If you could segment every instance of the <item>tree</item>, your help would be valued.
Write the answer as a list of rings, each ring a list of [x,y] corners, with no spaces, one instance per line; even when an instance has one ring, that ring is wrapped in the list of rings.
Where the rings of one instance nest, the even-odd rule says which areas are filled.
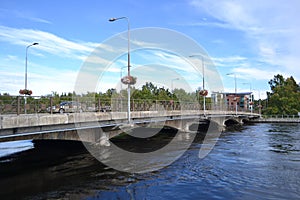
[[[278,74],[279,75],[274,76],[274,78],[268,82],[270,86],[272,92],[268,92],[267,94],[268,98],[268,107],[264,112],[265,114],[286,115],[297,115],[300,110],[300,106],[299,102],[300,98],[300,87],[296,82],[292,76],[288,78],[285,79],[282,75]]]

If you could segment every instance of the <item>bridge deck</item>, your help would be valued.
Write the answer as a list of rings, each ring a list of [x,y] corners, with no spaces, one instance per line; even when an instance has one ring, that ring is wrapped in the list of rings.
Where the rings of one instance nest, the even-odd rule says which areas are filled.
[[[85,112],[83,113],[76,113],[54,114],[44,114],[10,115],[0,115],[0,129],[15,128],[26,127],[39,126],[54,125],[61,124],[78,123],[85,122],[102,121],[125,120],[127,119],[127,112]],[[191,116],[195,115],[204,116],[203,111],[195,110],[176,110],[172,111],[162,111],[164,112],[156,111],[141,111],[131,112],[131,118],[135,119],[148,118],[153,118],[171,116]],[[206,116],[231,116],[236,114],[235,112],[227,111],[218,111],[210,110],[206,112]],[[254,113],[244,112],[238,112],[237,115],[240,116],[259,117],[259,115]]]
[[[8,138],[16,138],[14,140],[19,140],[22,138],[33,138],[38,135],[41,135],[38,137],[46,137],[43,135],[48,135],[49,138],[58,138],[65,134],[70,134],[71,139],[78,139],[76,135],[76,130],[83,129],[97,129],[107,127],[116,127],[127,124],[127,112],[86,112],[82,113],[49,114],[8,115],[0,115],[0,141],[8,141]],[[213,119],[218,121],[217,123],[222,126],[224,122],[224,119],[231,117],[238,119],[259,117],[259,114],[248,113],[242,112],[234,113],[226,111],[206,111],[204,116],[203,111],[195,110],[185,110],[181,111],[176,110],[172,111],[140,111],[132,112],[131,114],[132,124],[138,124],[160,122],[166,122],[181,130],[186,130],[180,121],[187,121],[191,122],[203,119]]]

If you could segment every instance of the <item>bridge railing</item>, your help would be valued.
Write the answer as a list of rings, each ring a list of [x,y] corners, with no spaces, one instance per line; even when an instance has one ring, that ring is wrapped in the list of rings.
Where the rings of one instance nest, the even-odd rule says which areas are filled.
[[[298,115],[262,115],[262,118],[267,119],[300,119],[300,116]]]
[[[50,98],[48,97],[35,96],[27,97],[26,100],[27,103],[25,105],[25,97],[21,96],[10,96],[0,95],[0,115],[3,114],[20,114],[25,113],[25,109],[26,109],[26,113],[35,113],[46,112],[48,107],[50,107]]]
[[[104,99],[92,97],[80,97],[76,98],[68,97],[36,96],[32,96],[28,97],[20,96],[0,95],[0,115],[7,114],[24,114],[26,109],[26,114],[41,113],[53,113],[58,112],[61,102],[71,101],[80,103],[80,108],[75,111],[90,112],[104,112],[108,111],[117,112],[126,112],[127,110],[128,103],[126,98],[118,98]],[[203,105],[202,103],[182,101],[166,100],[138,99],[131,99],[130,106],[131,104],[131,111],[155,111],[168,110],[166,111],[175,110],[203,110]],[[234,111],[225,105],[206,103],[206,110],[211,110]],[[237,111],[246,111],[240,109]],[[58,108],[56,109],[50,109],[52,108]],[[26,105],[25,102],[25,97],[26,99]]]

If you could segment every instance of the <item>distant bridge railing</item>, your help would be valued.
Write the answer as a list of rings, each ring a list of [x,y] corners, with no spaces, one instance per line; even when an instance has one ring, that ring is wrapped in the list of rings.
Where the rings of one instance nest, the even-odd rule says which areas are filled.
[[[274,123],[300,123],[300,116],[298,115],[262,115],[261,118],[257,119],[257,122]]]
[[[80,97],[76,98],[68,97],[38,96],[20,96],[0,95],[0,115],[7,114],[25,114],[25,97],[27,102],[26,105],[26,114],[43,113],[52,113],[59,112],[60,103],[65,102],[77,102],[80,106],[74,107],[64,112],[79,112],[93,112],[91,111],[100,112],[110,111],[115,112],[126,112],[128,103],[126,98],[118,98],[104,99],[92,97]],[[196,100],[193,102],[184,101],[164,100],[140,99],[131,99],[131,111],[145,111],[168,110],[166,111],[175,110],[203,110],[203,103],[197,103]],[[233,111],[230,107],[229,109],[225,103],[224,105],[220,104],[216,105],[212,103],[206,103],[206,110],[214,110]],[[237,111],[245,111],[250,112],[249,110],[240,109]]]
[[[300,119],[300,116],[298,115],[262,115],[262,118],[267,119]]]

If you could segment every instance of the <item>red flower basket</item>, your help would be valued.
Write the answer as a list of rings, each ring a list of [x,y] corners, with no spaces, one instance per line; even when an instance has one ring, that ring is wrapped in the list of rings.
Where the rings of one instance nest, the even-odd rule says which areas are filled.
[[[24,95],[32,95],[32,91],[27,89],[20,89],[19,92],[19,94]]]
[[[199,93],[201,96],[207,96],[208,95],[208,91],[206,90],[200,90]]]
[[[138,78],[130,76],[126,76],[122,78],[121,81],[123,84],[130,85],[134,85],[136,83],[136,79]]]

